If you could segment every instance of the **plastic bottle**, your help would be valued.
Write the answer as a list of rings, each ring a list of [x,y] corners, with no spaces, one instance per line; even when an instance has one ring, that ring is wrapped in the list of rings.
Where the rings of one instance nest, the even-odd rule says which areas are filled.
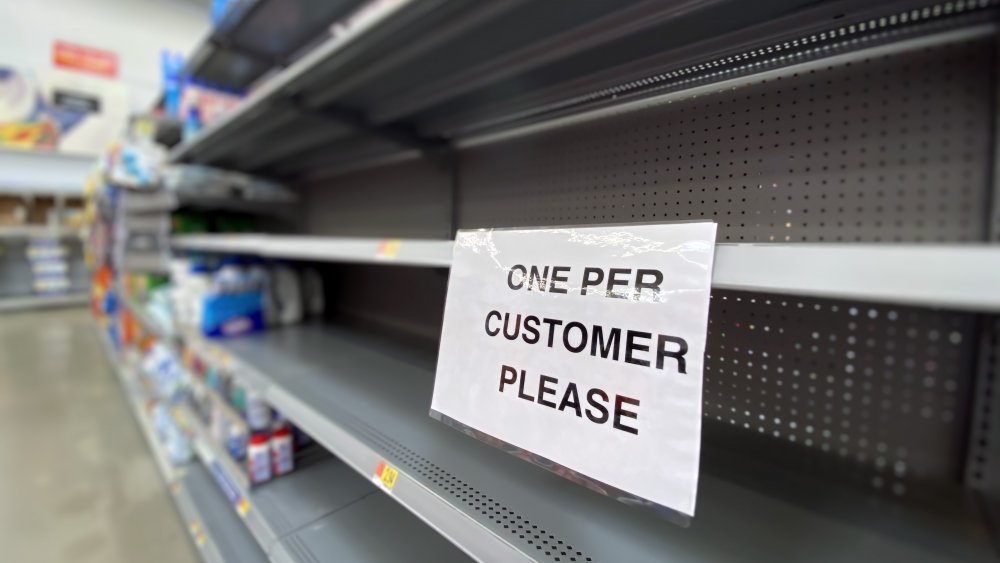
[[[228,452],[233,459],[240,460],[244,458],[247,454],[247,442],[248,440],[245,428],[239,424],[231,424],[229,427],[229,433],[226,444]]]
[[[251,483],[256,484],[262,483],[271,479],[272,471],[269,437],[268,432],[258,432],[253,434],[250,438],[247,450],[247,465],[248,475]]]
[[[249,428],[253,431],[267,430],[270,426],[272,414],[270,408],[264,401],[261,395],[253,389],[247,388],[245,392],[246,417]]]
[[[271,452],[273,465],[273,475],[278,476],[291,472],[294,468],[293,446],[291,433],[287,425],[282,425],[274,430],[270,439]]]

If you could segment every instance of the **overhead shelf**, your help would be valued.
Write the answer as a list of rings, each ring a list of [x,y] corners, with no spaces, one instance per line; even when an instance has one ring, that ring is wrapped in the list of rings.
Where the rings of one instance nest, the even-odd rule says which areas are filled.
[[[302,49],[312,42],[329,35],[333,24],[363,4],[363,0],[314,0],[300,1],[291,6],[279,0],[243,0],[232,4],[225,16],[212,30],[188,61],[182,74],[200,83],[223,89],[241,91],[249,87],[259,78],[273,69],[285,67],[293,61]]]
[[[540,2],[485,3],[461,0],[373,2],[347,19],[344,31],[331,36],[287,68],[268,79],[237,108],[170,152],[172,161],[211,164],[290,180],[316,177],[369,160],[418,151],[431,155],[447,144],[634,100],[774,69],[895,42],[902,48],[919,48],[902,40],[987,20],[986,3],[960,3],[930,10],[926,1],[908,0],[877,6],[858,0],[819,3],[808,0],[756,2],[753,6],[734,0],[661,3],[633,0],[602,0],[587,2],[568,10],[562,5]]]
[[[224,356],[274,406],[361,475],[370,477],[383,460],[400,470],[390,496],[473,557],[485,561],[725,561],[773,560],[777,549],[790,560],[827,561],[831,560],[986,561],[993,557],[988,541],[952,543],[935,539],[916,529],[900,534],[880,534],[863,521],[840,520],[705,474],[701,478],[697,515],[690,529],[680,528],[647,511],[635,509],[595,493],[436,422],[428,416],[434,373],[434,355],[402,342],[339,327],[306,325],[278,329],[252,336],[219,342],[197,341],[192,345]]]
[[[870,244],[725,244],[717,244],[712,288],[871,301],[989,312],[1000,310],[1000,245]],[[374,263],[432,267],[450,267],[453,245],[452,241],[419,239],[375,239],[266,235],[198,235],[172,238],[172,246],[178,249],[253,255],[277,258],[340,262]]]

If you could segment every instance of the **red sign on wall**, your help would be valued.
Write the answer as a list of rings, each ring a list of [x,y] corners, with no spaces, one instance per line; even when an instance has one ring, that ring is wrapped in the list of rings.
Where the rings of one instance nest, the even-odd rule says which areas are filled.
[[[78,70],[107,77],[116,77],[118,73],[118,58],[116,53],[60,41],[56,41],[53,46],[53,64],[58,67]]]

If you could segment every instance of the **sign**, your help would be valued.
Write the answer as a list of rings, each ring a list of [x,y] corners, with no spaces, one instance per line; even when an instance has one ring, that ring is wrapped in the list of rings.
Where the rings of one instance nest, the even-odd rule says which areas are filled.
[[[458,231],[450,276],[431,412],[433,417],[599,492],[629,503],[667,508],[687,516],[694,515],[700,454],[703,366],[716,232],[715,222],[540,229]]]
[[[118,73],[118,56],[112,52],[84,46],[60,41],[56,41],[53,45],[53,64],[57,67],[78,70],[89,73],[110,78],[116,77]]]

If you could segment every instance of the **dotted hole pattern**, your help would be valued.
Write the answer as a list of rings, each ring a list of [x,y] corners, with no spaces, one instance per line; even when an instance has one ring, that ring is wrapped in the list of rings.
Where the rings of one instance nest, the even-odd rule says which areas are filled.
[[[990,491],[994,494],[1000,494],[1000,458],[997,458],[1000,447],[997,443],[998,437],[991,434],[992,426],[1000,422],[1000,400],[997,383],[1000,378],[1000,325],[1000,317],[993,317],[990,321],[990,325],[983,335],[980,364],[982,371],[980,383],[976,391],[977,406],[972,422],[970,452],[969,479],[974,486]]]
[[[592,558],[504,505],[498,501],[451,474],[409,448],[383,435],[360,420],[355,420],[355,426],[357,430],[378,444],[382,451],[388,452],[390,460],[401,467],[405,467],[409,473],[421,476],[429,483],[424,483],[458,500],[457,504],[463,504],[503,529],[515,543],[520,543],[526,553],[534,552],[534,559],[564,563],[576,563],[593,562]]]
[[[736,292],[714,291],[712,300],[705,368],[703,413],[707,419],[799,448],[803,453],[811,451],[820,471],[824,468],[859,484],[897,496],[907,495],[910,482],[949,482],[961,471],[964,439],[964,400],[971,384],[969,371],[976,332],[973,315],[894,306]],[[854,469],[845,474],[844,465]],[[758,458],[770,455],[759,451]]]
[[[985,240],[986,226],[981,208],[989,178],[992,94],[989,76],[993,58],[991,39],[985,38],[924,47],[788,74],[628,113],[473,149],[463,154],[459,222],[463,228],[668,221],[708,218],[718,220],[720,242],[940,242]]]

